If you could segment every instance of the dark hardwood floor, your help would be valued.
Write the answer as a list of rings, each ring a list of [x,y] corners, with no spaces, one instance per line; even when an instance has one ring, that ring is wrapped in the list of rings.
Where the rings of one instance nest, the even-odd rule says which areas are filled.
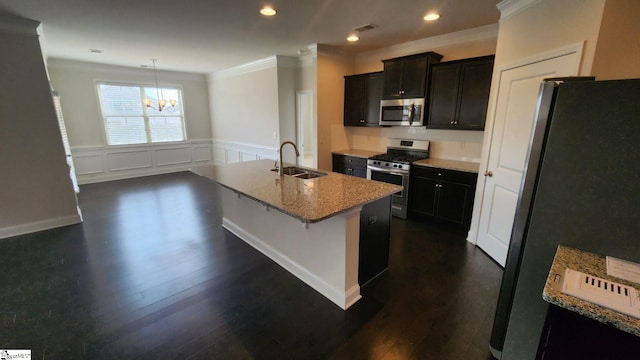
[[[502,270],[480,250],[464,241],[465,233],[411,220],[393,219],[389,270],[362,289],[363,299],[345,312],[222,227],[218,186],[198,176],[185,172],[81,186],[79,200],[85,221],[81,224],[0,240],[0,349],[31,349],[33,359],[469,359],[490,359],[488,344]]]

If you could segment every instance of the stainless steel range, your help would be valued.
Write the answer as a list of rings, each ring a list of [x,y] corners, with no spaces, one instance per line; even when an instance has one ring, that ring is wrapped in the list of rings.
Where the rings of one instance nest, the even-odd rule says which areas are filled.
[[[393,195],[392,206],[392,215],[398,217],[405,219],[407,216],[407,212],[409,188],[409,175],[411,163],[418,160],[424,159],[429,157],[429,141],[421,140],[387,139],[387,153],[376,155],[369,158],[367,162],[367,178],[373,180],[385,182],[403,186],[403,190]]]

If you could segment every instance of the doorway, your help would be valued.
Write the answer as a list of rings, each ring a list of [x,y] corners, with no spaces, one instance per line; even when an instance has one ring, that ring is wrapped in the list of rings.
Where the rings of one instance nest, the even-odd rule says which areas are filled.
[[[302,166],[314,168],[317,168],[316,142],[313,135],[315,134],[312,90],[302,90],[296,92],[296,112],[297,142],[301,156],[301,162]]]

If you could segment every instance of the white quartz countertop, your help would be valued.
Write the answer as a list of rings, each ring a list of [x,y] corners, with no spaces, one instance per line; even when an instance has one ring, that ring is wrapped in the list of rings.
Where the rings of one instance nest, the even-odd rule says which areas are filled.
[[[206,165],[190,168],[192,172],[212,180],[223,186],[296,218],[304,222],[315,223],[392,194],[402,190],[401,186],[330,172],[325,176],[312,179],[301,179],[288,176],[279,176],[277,172],[270,171],[274,164],[274,160],[258,160],[252,161],[221,165]]]

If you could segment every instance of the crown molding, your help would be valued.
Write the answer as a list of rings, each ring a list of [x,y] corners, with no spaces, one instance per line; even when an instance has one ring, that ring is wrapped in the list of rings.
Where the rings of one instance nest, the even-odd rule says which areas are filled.
[[[267,69],[276,68],[278,64],[278,56],[274,55],[269,57],[258,60],[230,68],[218,71],[208,74],[208,78],[225,78],[237,76]]]
[[[357,62],[369,60],[376,60],[387,57],[391,58],[396,56],[407,55],[424,52],[426,49],[430,49],[458,44],[470,43],[488,39],[497,39],[499,25],[497,23],[436,36],[399,44],[390,46],[382,49],[361,53],[356,56]]]
[[[136,76],[153,76],[152,69],[148,68],[127,67],[100,63],[86,62],[82,61],[58,58],[53,58],[49,57],[47,60],[47,67],[50,69],[55,69],[77,71],[82,71],[94,73],[112,74]],[[202,74],[181,72],[161,70],[157,70],[158,76],[164,79],[169,79],[173,81],[183,81],[206,82],[206,76]]]
[[[500,21],[504,20],[515,15],[528,8],[540,2],[542,0],[503,0],[496,5],[501,13]]]

